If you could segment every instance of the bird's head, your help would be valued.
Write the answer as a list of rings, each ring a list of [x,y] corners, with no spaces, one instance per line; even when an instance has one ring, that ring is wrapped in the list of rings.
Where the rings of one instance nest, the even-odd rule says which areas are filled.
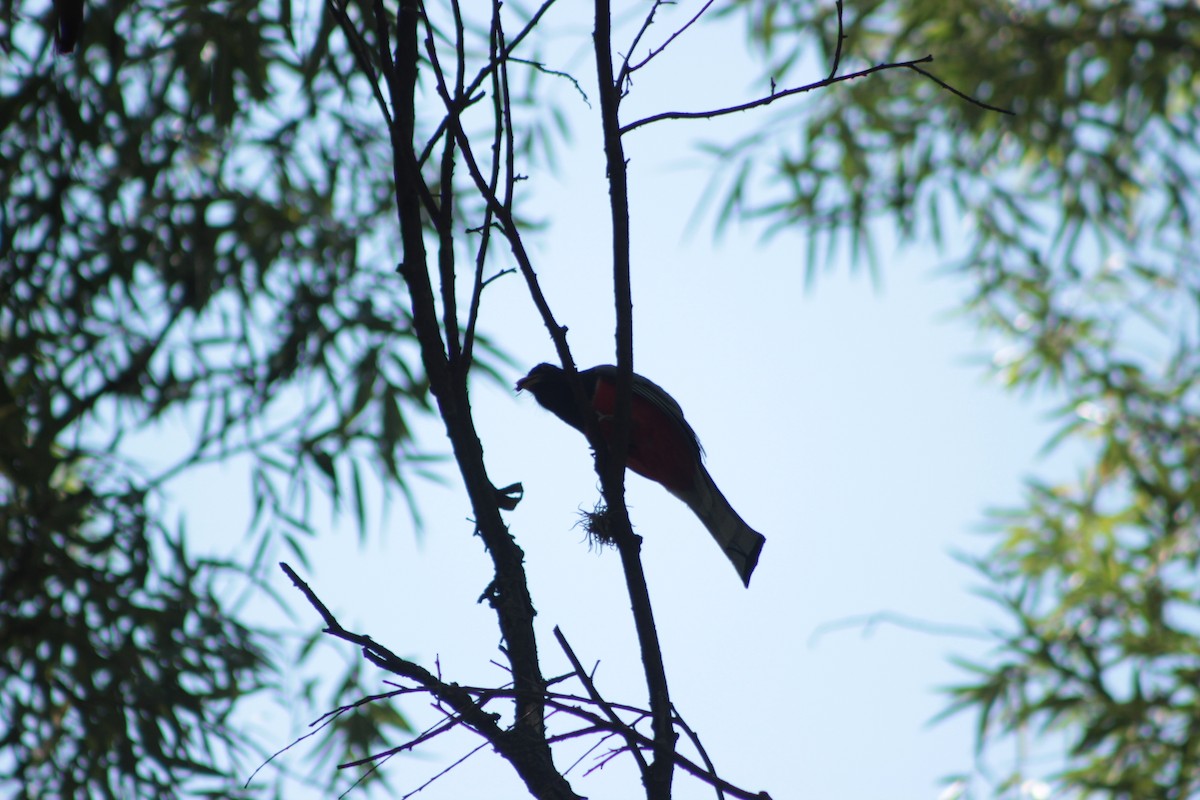
[[[539,395],[538,386],[547,381],[556,384],[563,382],[564,373],[562,369],[548,363],[541,363],[531,369],[528,374],[516,382],[515,387],[517,391],[529,390],[535,397]]]
[[[542,406],[576,429],[584,431],[584,423],[565,373],[561,368],[547,363],[541,363],[531,369],[529,373],[515,384],[517,391],[529,391]]]

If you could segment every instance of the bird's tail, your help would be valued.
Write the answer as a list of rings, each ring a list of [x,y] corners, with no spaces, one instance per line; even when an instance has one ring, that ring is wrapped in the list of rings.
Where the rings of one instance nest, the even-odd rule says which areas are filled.
[[[749,527],[734,510],[715,484],[703,465],[698,465],[696,479],[691,489],[680,491],[669,490],[685,503],[702,522],[730,560],[747,588],[766,538]]]

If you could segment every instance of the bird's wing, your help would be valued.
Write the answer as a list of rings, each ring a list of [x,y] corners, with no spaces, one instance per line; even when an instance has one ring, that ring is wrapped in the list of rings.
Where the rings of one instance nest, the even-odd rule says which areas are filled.
[[[687,421],[678,402],[660,386],[641,375],[634,373],[631,387],[634,394],[644,399],[669,418],[678,429],[685,434],[688,441],[694,448],[697,455],[703,454],[703,448],[696,433]],[[617,368],[612,365],[601,365],[585,371],[611,383],[615,386],[617,377]]]

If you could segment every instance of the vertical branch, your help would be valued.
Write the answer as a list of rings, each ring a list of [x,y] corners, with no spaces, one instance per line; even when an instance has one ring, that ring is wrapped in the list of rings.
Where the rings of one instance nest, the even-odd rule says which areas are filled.
[[[465,383],[469,366],[461,361],[463,346],[460,341],[457,305],[457,287],[452,229],[454,213],[454,187],[453,174],[457,156],[454,137],[447,136],[445,140],[440,179],[441,186],[440,213],[436,221],[439,240],[439,277],[443,310],[443,327],[449,349],[452,377],[456,384]],[[460,114],[465,67],[464,34],[461,12],[457,0],[452,3],[456,34],[455,106],[447,111],[452,114]]]
[[[456,290],[455,258],[453,235],[453,211],[454,207],[453,176],[456,157],[455,139],[446,136],[441,165],[439,212],[435,221],[438,237],[438,253],[439,281],[442,300],[443,328],[449,349],[449,359],[454,382],[465,380],[466,370],[461,368],[461,346],[459,338]]]
[[[499,512],[498,493],[486,473],[482,447],[471,414],[465,380],[455,380],[451,373],[439,323],[424,239],[421,204],[431,194],[423,179],[414,145],[416,84],[418,79],[418,33],[423,17],[421,0],[400,0],[397,16],[394,66],[389,53],[389,26],[382,0],[375,0],[376,34],[394,111],[391,129],[396,194],[404,259],[399,269],[408,286],[413,312],[413,324],[431,387],[471,503],[477,531],[494,563],[495,577],[485,594],[497,617],[512,672],[514,691],[514,725],[505,735],[503,751],[534,796],[554,800],[573,799],[577,797],[554,765],[544,725],[546,682],[541,671],[533,623],[534,611],[523,563],[524,553],[509,533]],[[459,151],[465,154],[468,141],[449,103],[447,122],[455,132]],[[437,62],[431,26],[425,18],[432,66],[440,86],[444,87],[445,76]],[[442,213],[435,208],[430,214],[436,221]],[[457,326],[456,319],[445,323]]]
[[[627,165],[621,139],[619,115],[621,87],[615,82],[612,61],[611,7],[608,0],[596,0],[594,39],[603,134],[610,193],[610,206],[613,228],[613,260],[616,321],[617,379],[614,430],[608,454],[603,447],[597,449],[602,485],[617,536],[617,543],[626,577],[646,677],[653,732],[653,760],[643,779],[649,800],[668,800],[671,794],[675,749],[670,699],[662,657],[640,555],[640,538],[633,534],[624,499],[624,472],[630,426],[633,358],[632,299],[630,276],[630,230]]]
[[[396,202],[402,243],[403,261],[399,269],[407,284],[412,300],[414,325],[432,390],[439,401],[449,400],[447,389],[447,357],[437,318],[433,291],[426,265],[427,257],[419,197],[430,193],[421,176],[413,150],[415,127],[415,98],[417,78],[417,36],[419,11],[416,0],[402,0],[396,19],[396,61],[392,61],[387,13],[381,0],[374,0],[374,9],[379,56],[388,86],[393,112],[391,135]]]
[[[628,176],[619,123],[620,87],[615,84],[612,64],[611,11],[608,0],[596,0],[596,19],[594,37],[599,86],[599,96],[607,171],[610,190],[610,210],[612,221],[614,296],[616,315],[616,345],[618,376],[614,434],[610,447],[613,461],[622,466],[612,470],[613,483],[619,489],[623,484],[623,466],[627,452],[633,364],[632,303],[630,277],[630,226],[628,200]]]
[[[512,130],[505,110],[507,101],[507,85],[502,79],[498,69],[493,69],[492,109],[494,124],[492,147],[492,165],[486,188],[482,192],[486,200],[495,197],[499,180],[502,142],[508,142],[508,148],[511,152]],[[477,252],[472,293],[464,337],[464,371],[470,367],[482,293],[485,284],[484,275],[484,265],[494,217],[493,203],[489,200],[485,203],[484,218],[480,228],[481,241]],[[493,11],[492,31],[489,37],[489,63],[498,64],[503,52],[503,30],[500,24],[498,2]],[[465,59],[463,48],[463,28],[457,0],[454,4],[457,32],[457,45],[459,58]],[[455,125],[447,134],[448,138],[453,138],[459,125]],[[464,100],[466,95],[460,94],[457,100]],[[465,88],[460,86],[459,91],[465,93]],[[511,186],[508,193],[511,198]]]

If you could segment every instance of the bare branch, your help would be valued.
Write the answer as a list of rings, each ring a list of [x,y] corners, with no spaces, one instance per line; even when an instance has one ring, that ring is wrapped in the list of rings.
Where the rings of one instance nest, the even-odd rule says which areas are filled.
[[[405,751],[411,750],[424,743],[459,726],[462,722],[460,717],[453,715],[448,715],[445,719],[405,743],[381,752],[356,760],[339,764],[337,769],[347,769],[374,763]]]
[[[630,44],[623,61],[614,85],[623,91],[625,79],[631,70],[629,65],[630,59],[637,48],[642,38],[652,24],[658,10],[668,0],[655,0]]]
[[[440,771],[412,791],[407,793],[401,797],[401,800],[407,800],[427,788],[439,779],[463,763],[472,756],[488,745],[485,741]]]
[[[611,734],[611,733],[596,742],[596,743],[582,754],[569,766],[564,771],[564,775],[569,774],[589,756],[604,744],[609,739],[618,734]],[[590,727],[581,730],[581,732],[590,732],[596,730]],[[635,754],[640,755],[640,752],[634,750]]]
[[[713,777],[717,778],[715,767],[695,731],[687,724],[679,713],[677,709],[673,704],[672,708],[677,725],[682,729],[698,752],[708,771]],[[717,800],[724,800],[724,790],[720,784],[714,783]]]
[[[437,701],[452,710],[457,724],[461,724],[478,733],[512,765],[538,797],[580,800],[561,775],[554,771],[553,764],[543,760],[528,747],[527,727],[520,724],[509,730],[499,727],[500,716],[486,710],[484,706],[495,698],[512,698],[520,704],[528,692],[520,688],[504,689],[470,689],[444,681],[416,663],[400,657],[368,636],[351,632],[344,628],[315,593],[288,564],[280,562],[280,567],[323,619],[326,633],[334,637],[361,647],[364,657],[382,669],[413,681]],[[541,742],[549,750],[542,737]]]
[[[382,93],[374,67],[370,59],[366,43],[347,15],[345,3],[339,3],[334,0],[330,0],[329,7],[336,21],[340,26],[355,57],[355,61],[358,67],[366,76],[372,89],[374,98],[382,116],[390,128],[392,121],[391,114],[388,108],[387,102]]]
[[[601,696],[590,676],[586,673],[576,655],[559,627],[555,626],[553,632],[560,645],[593,703],[599,706],[608,718],[615,724],[632,731],[631,727],[626,726],[616,713],[612,706]],[[625,736],[627,744],[637,763],[643,780],[647,779],[649,767],[637,746],[635,737]]]
[[[465,380],[466,370],[461,368],[462,346],[459,338],[456,273],[453,230],[455,143],[453,137],[447,137],[443,151],[440,178],[439,214],[433,219],[438,237],[437,259],[438,263],[440,292],[442,300],[443,327],[453,376],[456,381]]]
[[[591,104],[589,98],[577,79],[572,75],[564,71],[556,70],[547,67],[544,63],[532,60],[510,56],[507,61],[523,64],[533,67],[538,71],[544,74],[565,79],[571,83],[579,94],[586,105],[591,109]]]
[[[742,112],[765,106],[785,97],[808,92],[843,82],[859,79],[881,71],[905,68],[914,70],[927,77],[953,93],[984,109],[1011,115],[1013,112],[988,105],[972,98],[951,87],[916,65],[933,62],[933,55],[928,55],[922,58],[906,61],[884,63],[851,73],[826,79],[802,86],[776,92],[753,101],[724,108],[698,112],[666,112],[650,116],[624,126],[620,130],[622,135],[654,122],[673,119],[710,119],[730,114]]]
[[[713,4],[714,0],[708,0],[694,16],[679,29],[672,34],[664,43],[657,48],[650,51],[648,55],[636,64],[630,65],[627,57],[619,82],[623,82],[629,75],[645,66],[653,59],[662,53],[665,49],[703,16]]]
[[[836,77],[840,64],[842,54],[843,44],[845,40],[844,27],[844,9],[843,0],[836,0],[836,12],[838,27],[838,31],[834,57],[831,69],[827,80]]]
[[[988,104],[978,100],[962,92],[938,78],[929,72],[915,65],[915,63],[905,64],[905,66],[928,78],[944,89],[961,98],[983,109],[1011,116],[1015,116],[1015,112]]]
[[[507,58],[534,29],[548,10],[554,4],[555,0],[545,0],[525,25],[511,41],[506,49],[502,51],[500,57],[491,59],[488,64],[481,68],[472,81],[462,93],[463,97],[471,98],[470,103],[476,102],[478,98],[476,94],[483,81],[489,77],[501,58]],[[423,164],[428,160],[438,139],[445,134],[449,121],[449,116],[441,121],[432,134],[418,159],[418,163]]]
[[[777,92],[773,90],[770,95],[751,101],[733,106],[706,111],[694,112],[665,112],[650,116],[624,126],[620,129],[623,135],[651,123],[672,119],[710,119],[730,114],[742,112],[768,105],[785,97],[808,92],[842,82],[858,79],[877,72],[905,67],[918,63],[928,63],[934,59],[930,54],[923,58],[909,62],[892,62],[881,64],[852,73]]]
[[[640,748],[653,750],[654,740],[628,725],[629,731],[614,728],[613,723],[604,717],[572,703],[564,702],[557,695],[547,694],[547,703],[550,707],[560,710],[587,722],[599,730],[610,731],[616,735],[635,738]],[[672,756],[673,764],[694,777],[714,787],[718,787],[730,796],[744,800],[772,800],[767,792],[754,793],[741,788],[717,776],[708,770],[675,751]],[[612,704],[614,708],[624,709],[620,704]],[[576,701],[582,698],[571,698]],[[626,748],[621,748],[618,753]]]
[[[555,345],[560,359],[569,372],[575,369],[566,338],[566,328],[558,323],[541,288],[531,261],[513,217],[511,205],[511,186],[506,201],[498,197],[495,184],[485,177],[475,155],[470,141],[456,114],[449,113],[443,120],[450,134],[455,137],[470,175],[487,206],[495,216],[503,231],[535,305]],[[444,104],[449,110],[455,103],[443,80],[437,80],[437,90]],[[513,43],[499,50],[505,54],[517,46]],[[540,9],[539,14],[548,7],[548,3]],[[473,85],[467,91],[474,91],[477,87]],[[503,57],[498,57],[498,61],[503,61]]]
[[[633,533],[625,500],[624,480],[631,425],[633,352],[632,295],[630,277],[630,224],[628,171],[621,138],[619,111],[622,93],[613,76],[611,14],[610,0],[595,0],[594,44],[605,157],[608,177],[613,251],[613,285],[616,322],[616,387],[611,436],[601,437],[589,426],[588,437],[595,449],[597,466],[625,576],[640,647],[652,715],[653,759],[644,779],[648,800],[670,800],[675,740],[671,719],[669,690],[640,554],[641,538]],[[573,390],[586,420],[590,418],[590,405],[586,402],[577,379]]]

